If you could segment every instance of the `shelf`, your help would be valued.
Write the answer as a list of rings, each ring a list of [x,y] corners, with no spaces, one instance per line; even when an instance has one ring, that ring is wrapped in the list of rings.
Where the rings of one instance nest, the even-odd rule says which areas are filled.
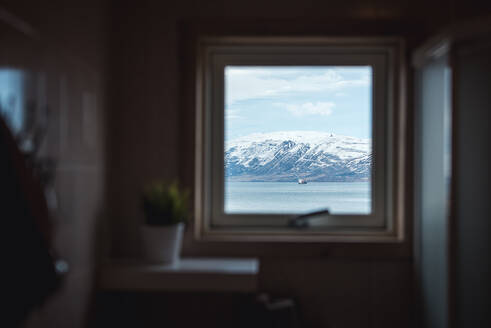
[[[163,264],[149,264],[141,261],[129,260],[112,260],[103,265],[99,278],[99,288],[103,290],[136,291],[159,291],[224,292],[257,292],[257,278],[259,270],[259,260],[255,258],[242,259],[234,258],[183,258],[173,265]]]

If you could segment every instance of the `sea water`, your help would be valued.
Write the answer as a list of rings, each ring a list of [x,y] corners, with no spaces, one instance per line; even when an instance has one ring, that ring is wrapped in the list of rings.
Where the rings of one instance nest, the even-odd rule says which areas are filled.
[[[305,184],[299,184],[295,182],[248,182],[226,181],[225,186],[225,213],[305,213],[328,208],[332,214],[369,214],[371,210],[371,195],[370,182],[309,182]]]

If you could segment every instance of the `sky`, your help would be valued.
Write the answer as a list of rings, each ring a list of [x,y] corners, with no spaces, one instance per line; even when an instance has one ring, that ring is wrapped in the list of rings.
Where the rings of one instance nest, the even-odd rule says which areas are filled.
[[[300,130],[319,131],[361,138],[371,138],[371,97],[372,71],[370,66],[289,66],[285,67],[277,66],[226,66],[225,71],[225,137],[227,141],[253,133],[265,133],[279,131]]]
[[[25,75],[21,70],[4,68],[0,67],[0,110],[2,110],[2,115],[6,116],[11,129],[16,133],[21,129],[23,121],[24,96],[24,89]]]

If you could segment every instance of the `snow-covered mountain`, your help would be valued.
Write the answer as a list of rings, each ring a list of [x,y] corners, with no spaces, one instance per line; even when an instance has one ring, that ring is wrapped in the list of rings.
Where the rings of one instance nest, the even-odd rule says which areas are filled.
[[[225,158],[226,176],[230,179],[241,181],[295,181],[299,178],[304,178],[310,181],[367,181],[370,177],[371,157],[371,140],[331,134],[331,133],[312,131],[284,131],[286,132],[258,133],[239,138],[226,143],[225,152]]]

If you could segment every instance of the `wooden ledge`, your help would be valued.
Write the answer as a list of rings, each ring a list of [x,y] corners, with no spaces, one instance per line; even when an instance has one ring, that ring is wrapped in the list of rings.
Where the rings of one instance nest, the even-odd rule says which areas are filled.
[[[100,273],[98,282],[99,288],[106,291],[114,290],[125,291],[169,291],[210,292],[233,292],[252,293],[257,291],[257,280],[259,269],[259,260],[255,258],[240,259],[236,258],[183,258],[174,264],[151,264],[135,260],[112,260],[105,263]]]

